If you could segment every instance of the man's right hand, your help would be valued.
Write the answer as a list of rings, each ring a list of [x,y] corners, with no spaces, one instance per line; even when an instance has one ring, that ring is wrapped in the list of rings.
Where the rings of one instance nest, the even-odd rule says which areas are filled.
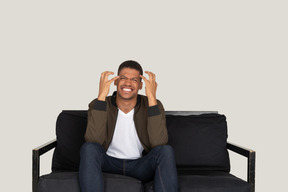
[[[105,99],[109,93],[111,83],[115,81],[115,80],[119,78],[119,76],[117,76],[109,80],[108,81],[108,76],[113,74],[115,73],[110,71],[106,71],[101,74],[101,76],[99,86],[98,100],[105,101]]]

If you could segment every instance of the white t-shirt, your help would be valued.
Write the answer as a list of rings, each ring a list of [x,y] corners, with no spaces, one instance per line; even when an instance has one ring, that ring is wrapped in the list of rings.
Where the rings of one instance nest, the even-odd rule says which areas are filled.
[[[142,156],[143,146],[142,146],[137,133],[135,126],[133,116],[134,118],[134,109],[129,112],[126,114],[119,109],[118,114],[117,120],[112,141],[106,153],[107,155],[120,159],[136,159],[141,157]]]

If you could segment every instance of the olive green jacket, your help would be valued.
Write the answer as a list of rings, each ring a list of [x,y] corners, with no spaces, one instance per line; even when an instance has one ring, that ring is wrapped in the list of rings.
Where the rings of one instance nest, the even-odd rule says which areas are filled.
[[[166,125],[165,112],[162,103],[157,99],[157,105],[149,107],[148,102],[148,98],[142,95],[138,95],[137,99],[137,103],[134,109],[134,121],[137,133],[141,143],[145,151],[148,152],[153,148],[157,146],[167,144],[168,140],[168,135]],[[107,150],[112,140],[117,119],[118,113],[118,108],[116,102],[116,91],[112,96],[108,96],[105,101],[100,101],[95,99],[89,104],[88,117],[87,130],[86,128],[85,138],[86,142],[96,142],[100,144]]]

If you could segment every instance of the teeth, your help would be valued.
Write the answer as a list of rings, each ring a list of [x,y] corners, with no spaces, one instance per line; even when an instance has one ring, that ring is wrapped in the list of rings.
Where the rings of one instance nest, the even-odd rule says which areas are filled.
[[[124,91],[131,91],[131,89],[123,88]]]

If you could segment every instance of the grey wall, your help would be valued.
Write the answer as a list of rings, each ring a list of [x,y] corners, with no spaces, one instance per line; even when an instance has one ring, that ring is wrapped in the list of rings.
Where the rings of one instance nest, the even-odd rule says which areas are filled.
[[[287,16],[287,1],[201,1],[197,2],[185,1],[147,1],[143,2],[125,1],[106,2],[98,1],[52,1],[8,1],[0,3],[1,27],[0,44],[1,122],[1,181],[1,191],[31,191],[31,169],[32,165],[31,149],[55,138],[55,121],[58,114],[62,109],[86,109],[89,102],[97,96],[100,73],[106,70],[116,71],[119,64],[126,59],[133,59],[139,61],[145,70],[150,70],[157,74],[158,88],[157,96],[165,106],[166,110],[216,110],[227,116],[229,131],[229,141],[257,150],[256,191],[283,191],[285,184],[288,159],[284,147],[288,144],[285,137],[287,126],[287,69]],[[243,178],[247,177],[245,159],[231,153],[232,163],[232,173]],[[41,174],[50,173],[51,152],[43,157]],[[112,87],[111,92],[116,89]]]

